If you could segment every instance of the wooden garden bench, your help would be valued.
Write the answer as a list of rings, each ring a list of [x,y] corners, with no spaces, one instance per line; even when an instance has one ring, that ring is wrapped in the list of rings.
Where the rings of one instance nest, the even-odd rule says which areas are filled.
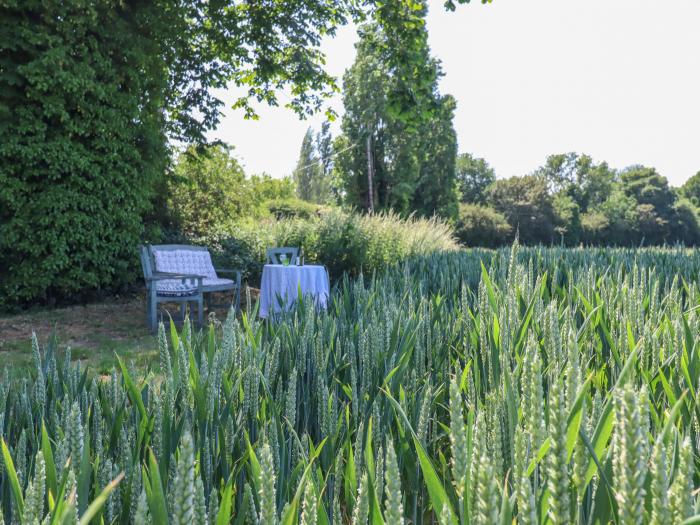
[[[181,309],[184,315],[185,305],[189,302],[198,302],[198,322],[202,326],[204,294],[232,291],[234,295],[232,303],[238,310],[240,306],[241,280],[241,272],[237,270],[214,268],[209,251],[204,247],[184,245],[151,245],[140,247],[142,265],[148,293],[148,306],[147,321],[153,331],[157,325],[157,304],[167,302],[182,302]],[[233,274],[234,279],[219,278],[219,274]]]

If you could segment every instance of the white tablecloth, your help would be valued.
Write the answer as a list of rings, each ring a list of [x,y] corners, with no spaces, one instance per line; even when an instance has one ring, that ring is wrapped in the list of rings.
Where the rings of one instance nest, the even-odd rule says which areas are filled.
[[[288,309],[295,303],[299,293],[299,286],[304,297],[312,296],[318,308],[326,308],[329,295],[329,278],[325,267],[320,265],[306,265],[300,266],[292,265],[268,264],[263,267],[260,295],[260,317],[266,318],[270,312],[279,312],[283,306]],[[280,306],[280,297],[283,304]]]

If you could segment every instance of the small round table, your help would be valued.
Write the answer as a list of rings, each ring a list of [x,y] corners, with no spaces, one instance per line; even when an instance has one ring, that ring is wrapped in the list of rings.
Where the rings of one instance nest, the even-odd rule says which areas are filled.
[[[303,297],[312,297],[318,308],[326,308],[329,296],[329,280],[328,273],[325,267],[321,265],[308,265],[298,266],[294,265],[266,264],[263,268],[260,293],[260,317],[265,318],[271,313],[276,313],[292,307],[298,298],[300,289]]]

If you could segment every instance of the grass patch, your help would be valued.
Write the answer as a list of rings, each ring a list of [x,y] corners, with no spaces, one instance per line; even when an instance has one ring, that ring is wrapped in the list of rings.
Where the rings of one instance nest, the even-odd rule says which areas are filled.
[[[157,358],[156,337],[146,328],[145,317],[146,306],[143,297],[132,297],[63,308],[41,309],[0,317],[0,369],[8,368],[11,376],[18,376],[32,370],[31,335],[35,332],[42,345],[51,338],[56,338],[60,356],[70,347],[72,360],[81,362],[97,373],[109,373],[116,364],[115,354],[136,368],[145,368]],[[224,319],[227,313],[226,306],[205,312],[205,316],[212,314],[218,319]],[[175,318],[179,318],[179,305],[174,303],[165,305],[167,312]],[[225,297],[214,297],[214,303],[226,304]],[[257,291],[253,289],[252,295],[256,299]]]

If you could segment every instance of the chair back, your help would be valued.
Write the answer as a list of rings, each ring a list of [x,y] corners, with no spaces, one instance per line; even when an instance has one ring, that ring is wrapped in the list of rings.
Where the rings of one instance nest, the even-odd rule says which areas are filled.
[[[282,260],[286,259],[291,264],[296,264],[296,260],[299,254],[299,248],[295,247],[278,247],[274,248],[266,249],[267,261],[268,264],[284,264]]]

